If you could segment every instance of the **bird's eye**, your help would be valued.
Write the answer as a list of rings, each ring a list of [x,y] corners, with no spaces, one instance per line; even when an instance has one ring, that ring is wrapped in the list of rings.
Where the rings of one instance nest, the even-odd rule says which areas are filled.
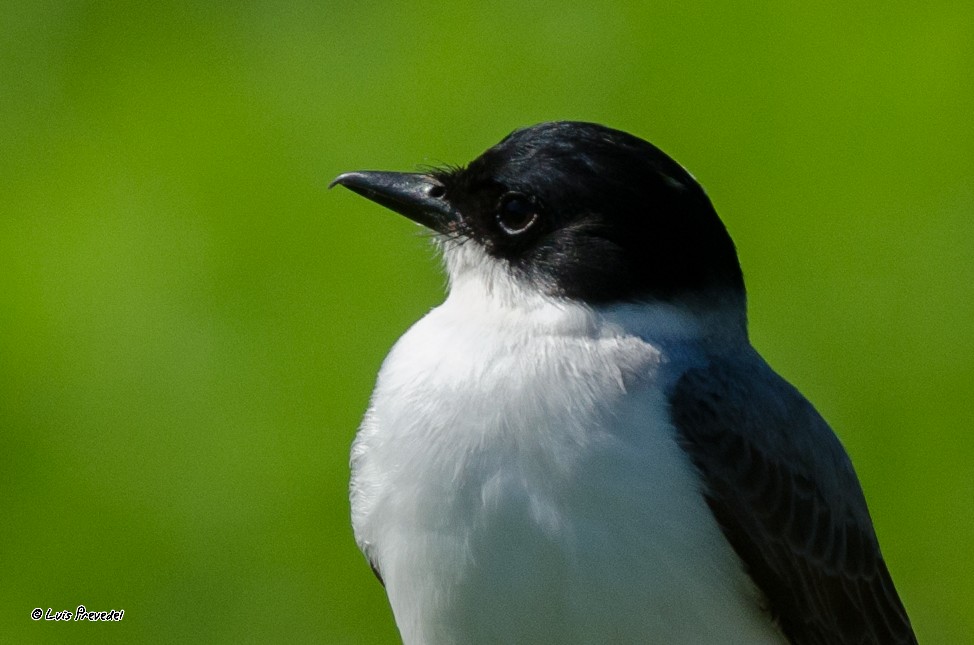
[[[519,235],[527,231],[539,221],[538,207],[527,196],[517,193],[508,193],[501,199],[496,217],[498,225],[507,235]]]

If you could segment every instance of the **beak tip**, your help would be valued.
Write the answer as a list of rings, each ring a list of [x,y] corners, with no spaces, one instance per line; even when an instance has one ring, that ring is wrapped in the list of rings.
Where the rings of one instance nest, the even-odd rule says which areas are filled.
[[[345,185],[348,180],[360,173],[352,172],[346,172],[341,174],[336,177],[328,184],[327,188],[329,190],[338,185]]]

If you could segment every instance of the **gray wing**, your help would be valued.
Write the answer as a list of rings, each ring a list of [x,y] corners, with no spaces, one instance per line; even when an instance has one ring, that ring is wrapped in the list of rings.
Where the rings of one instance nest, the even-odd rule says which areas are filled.
[[[762,360],[739,362],[720,359],[682,374],[671,393],[671,412],[681,444],[704,478],[706,499],[724,533],[767,600],[767,607],[790,642],[798,645],[889,644],[917,643],[912,628],[881,554],[861,489],[848,457],[829,427],[802,395],[770,369]]]

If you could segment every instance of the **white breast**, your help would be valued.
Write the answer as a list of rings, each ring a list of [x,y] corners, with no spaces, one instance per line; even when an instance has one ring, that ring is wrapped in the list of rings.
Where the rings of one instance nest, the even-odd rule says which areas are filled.
[[[661,308],[652,314],[602,313],[541,298],[519,298],[513,308],[455,287],[449,299],[410,329],[395,346],[382,367],[370,407],[353,448],[352,511],[357,541],[380,569],[403,640],[408,645],[503,643],[779,643],[784,641],[760,609],[756,593],[708,510],[688,461],[675,442],[662,388],[694,359],[693,323]],[[648,342],[632,328],[655,328],[661,341]]]

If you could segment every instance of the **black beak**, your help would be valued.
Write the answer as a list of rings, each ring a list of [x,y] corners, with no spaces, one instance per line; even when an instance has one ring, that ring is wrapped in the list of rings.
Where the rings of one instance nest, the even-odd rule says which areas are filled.
[[[455,231],[460,219],[459,214],[445,198],[446,192],[444,185],[431,175],[419,173],[406,173],[382,171],[356,171],[341,174],[332,181],[329,186],[341,185],[371,200],[439,233],[446,234]]]

